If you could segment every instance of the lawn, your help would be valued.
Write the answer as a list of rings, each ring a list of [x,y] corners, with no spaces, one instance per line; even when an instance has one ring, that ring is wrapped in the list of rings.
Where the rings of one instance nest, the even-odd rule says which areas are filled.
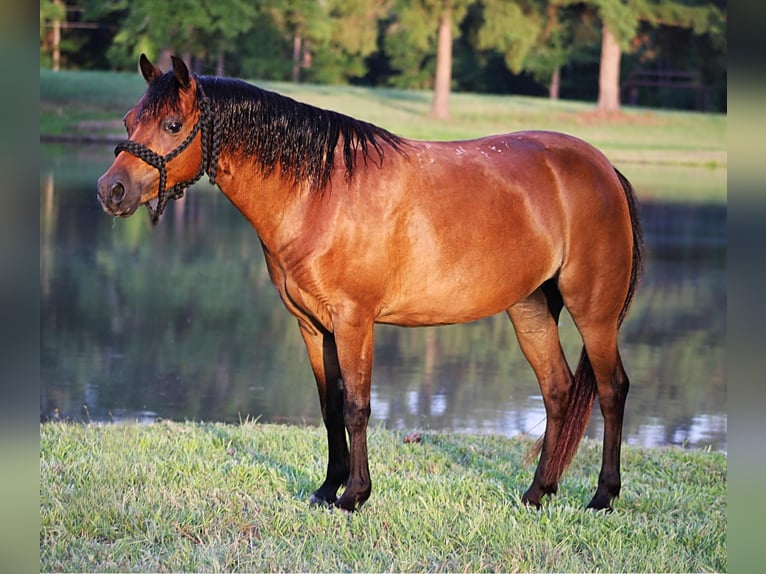
[[[421,443],[404,443],[402,433],[373,427],[369,437],[374,495],[354,516],[308,505],[308,496],[323,478],[326,448],[322,429],[247,423],[236,425],[163,422],[145,426],[49,424],[41,425],[40,566],[42,571],[449,571],[701,572],[726,570],[726,458],[722,453],[625,447],[623,458],[623,492],[610,515],[583,510],[596,484],[601,444],[585,440],[556,497],[545,499],[542,511],[523,508],[519,499],[532,477],[533,467],[523,463],[532,439],[423,433]]]
[[[720,167],[727,165],[726,140],[727,119],[725,115],[656,110],[626,109],[620,114],[599,114],[592,103],[563,101],[521,96],[454,93],[451,98],[451,117],[447,120],[436,120],[428,116],[431,93],[426,91],[266,82],[254,82],[259,86],[323,108],[333,109],[373,123],[406,137],[437,140],[474,138],[489,134],[530,129],[540,129],[562,131],[581,137],[603,150],[614,163],[654,164]],[[102,136],[123,137],[122,116],[137,102],[146,84],[138,73],[82,72],[40,70],[40,135],[88,138]]]

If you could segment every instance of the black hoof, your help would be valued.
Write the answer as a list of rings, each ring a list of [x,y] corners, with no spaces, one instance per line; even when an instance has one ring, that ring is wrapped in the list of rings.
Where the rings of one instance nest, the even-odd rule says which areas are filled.
[[[537,509],[541,509],[541,502],[543,497],[547,495],[553,495],[557,493],[558,485],[555,485],[547,487],[538,487],[533,483],[527,490],[522,497],[522,503],[526,506],[532,506]]]
[[[614,510],[611,504],[611,500],[608,496],[606,499],[595,495],[591,501],[586,508],[590,510],[599,511],[603,511],[606,513],[610,513]]]
[[[541,503],[539,499],[535,500],[525,495],[521,498],[522,504],[526,507],[532,507],[538,510],[541,509]]]
[[[335,507],[349,513],[355,512],[361,509],[369,497],[369,491],[355,494],[353,492],[349,493],[348,488],[334,504]]]
[[[309,503],[316,506],[331,506],[337,501],[337,497],[324,497],[320,495],[315,492],[310,496]]]

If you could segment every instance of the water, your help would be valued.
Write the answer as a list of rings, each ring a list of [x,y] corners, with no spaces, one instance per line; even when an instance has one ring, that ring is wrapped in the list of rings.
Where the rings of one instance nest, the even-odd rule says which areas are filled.
[[[321,424],[314,382],[295,320],[285,311],[268,277],[255,232],[219,192],[200,183],[182,201],[170,205],[158,227],[152,229],[143,210],[130,219],[116,220],[103,213],[95,200],[95,181],[113,159],[107,146],[65,148],[43,145],[40,184],[41,240],[41,418],[114,421],[190,420],[235,422],[247,418],[294,424]],[[651,446],[668,444],[727,450],[725,339],[725,207],[641,202],[648,247],[647,271],[621,334],[621,352],[631,380],[624,434],[627,443]],[[397,429],[434,429],[458,432],[538,435],[544,431],[545,415],[538,385],[516,342],[513,330],[504,314],[466,325],[415,329],[377,326],[372,398],[373,423]],[[568,315],[562,318],[562,342],[572,365],[579,355],[580,341]],[[601,418],[596,406],[587,435],[601,437]]]

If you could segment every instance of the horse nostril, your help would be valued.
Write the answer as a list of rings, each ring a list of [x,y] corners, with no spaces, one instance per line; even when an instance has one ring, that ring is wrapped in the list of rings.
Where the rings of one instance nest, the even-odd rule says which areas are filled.
[[[110,190],[110,198],[113,203],[121,203],[125,199],[126,193],[125,187],[122,183],[118,181],[113,184]]]

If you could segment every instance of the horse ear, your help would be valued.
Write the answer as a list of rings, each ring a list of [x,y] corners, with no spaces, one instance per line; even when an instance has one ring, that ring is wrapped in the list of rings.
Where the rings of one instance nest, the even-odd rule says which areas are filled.
[[[190,85],[190,74],[188,68],[183,60],[175,56],[170,56],[173,64],[173,72],[176,79],[179,83],[182,89],[188,89]]]
[[[152,64],[144,53],[142,53],[139,60],[139,64],[140,70],[147,83],[151,83],[155,79],[161,76],[162,74],[161,70],[156,65]]]

